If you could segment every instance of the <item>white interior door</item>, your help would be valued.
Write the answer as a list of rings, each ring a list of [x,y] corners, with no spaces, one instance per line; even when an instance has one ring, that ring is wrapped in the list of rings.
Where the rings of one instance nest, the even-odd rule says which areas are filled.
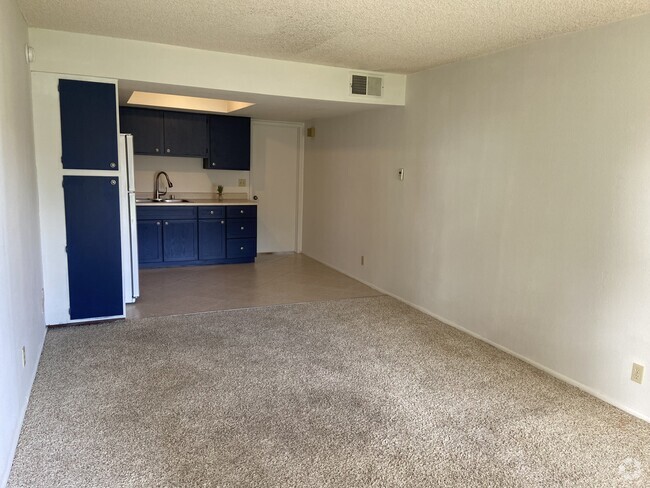
[[[253,121],[252,130],[251,179],[251,194],[258,199],[258,223],[257,244],[258,252],[291,252],[297,250],[298,215],[299,209],[299,176],[302,146],[302,124],[295,124]]]

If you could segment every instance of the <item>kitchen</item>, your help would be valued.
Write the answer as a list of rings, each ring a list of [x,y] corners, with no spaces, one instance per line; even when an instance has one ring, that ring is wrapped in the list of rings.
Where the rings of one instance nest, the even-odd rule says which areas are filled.
[[[169,308],[169,298],[161,290],[162,274],[179,267],[255,264],[258,254],[299,252],[300,238],[299,202],[303,123],[253,120],[245,116],[211,113],[215,99],[167,95],[164,101],[128,103],[143,93],[119,85],[118,81],[34,72],[33,85],[36,150],[41,156],[38,165],[39,189],[46,205],[42,205],[41,221],[49,236],[43,247],[45,281],[44,308],[47,325],[56,325],[152,315],[151,309],[161,309],[155,300],[164,300]],[[187,100],[208,105],[183,109]],[[243,103],[235,108],[250,107],[253,103]],[[147,281],[147,273],[155,273],[155,277]]]

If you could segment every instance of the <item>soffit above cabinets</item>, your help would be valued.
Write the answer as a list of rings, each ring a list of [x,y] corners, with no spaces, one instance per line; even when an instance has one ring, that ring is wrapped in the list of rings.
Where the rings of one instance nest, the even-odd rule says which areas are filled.
[[[650,12],[649,0],[613,0],[605,1],[565,0],[477,0],[437,2],[424,0],[397,2],[390,0],[367,2],[336,0],[327,2],[266,0],[223,2],[211,0],[193,0],[189,2],[174,0],[113,0],[109,2],[81,2],[77,0],[17,0],[29,26],[152,42],[267,58],[286,60],[363,70],[396,73],[412,73],[438,65],[501,50],[534,41],[622,20]]]

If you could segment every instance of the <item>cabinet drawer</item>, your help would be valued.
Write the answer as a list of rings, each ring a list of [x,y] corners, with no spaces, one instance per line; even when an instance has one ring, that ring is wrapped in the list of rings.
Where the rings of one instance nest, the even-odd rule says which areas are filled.
[[[256,219],[227,219],[227,238],[235,238],[256,237],[256,231],[257,223]]]
[[[245,205],[243,206],[227,206],[227,218],[256,218],[257,212],[257,205]]]
[[[198,208],[198,215],[200,219],[210,219],[225,218],[225,206],[202,206]]]
[[[247,258],[256,256],[256,239],[252,238],[247,239],[227,239],[227,258]]]
[[[138,206],[136,211],[138,220],[161,220],[165,219],[167,220],[174,219],[196,219],[197,215],[197,207],[183,206]]]

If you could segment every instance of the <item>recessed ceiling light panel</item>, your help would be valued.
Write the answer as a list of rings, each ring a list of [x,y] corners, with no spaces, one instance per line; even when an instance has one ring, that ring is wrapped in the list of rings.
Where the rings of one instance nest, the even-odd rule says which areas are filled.
[[[165,94],[148,92],[134,91],[126,104],[145,106],[202,112],[225,113],[229,113],[254,105],[254,103],[217,99]]]

